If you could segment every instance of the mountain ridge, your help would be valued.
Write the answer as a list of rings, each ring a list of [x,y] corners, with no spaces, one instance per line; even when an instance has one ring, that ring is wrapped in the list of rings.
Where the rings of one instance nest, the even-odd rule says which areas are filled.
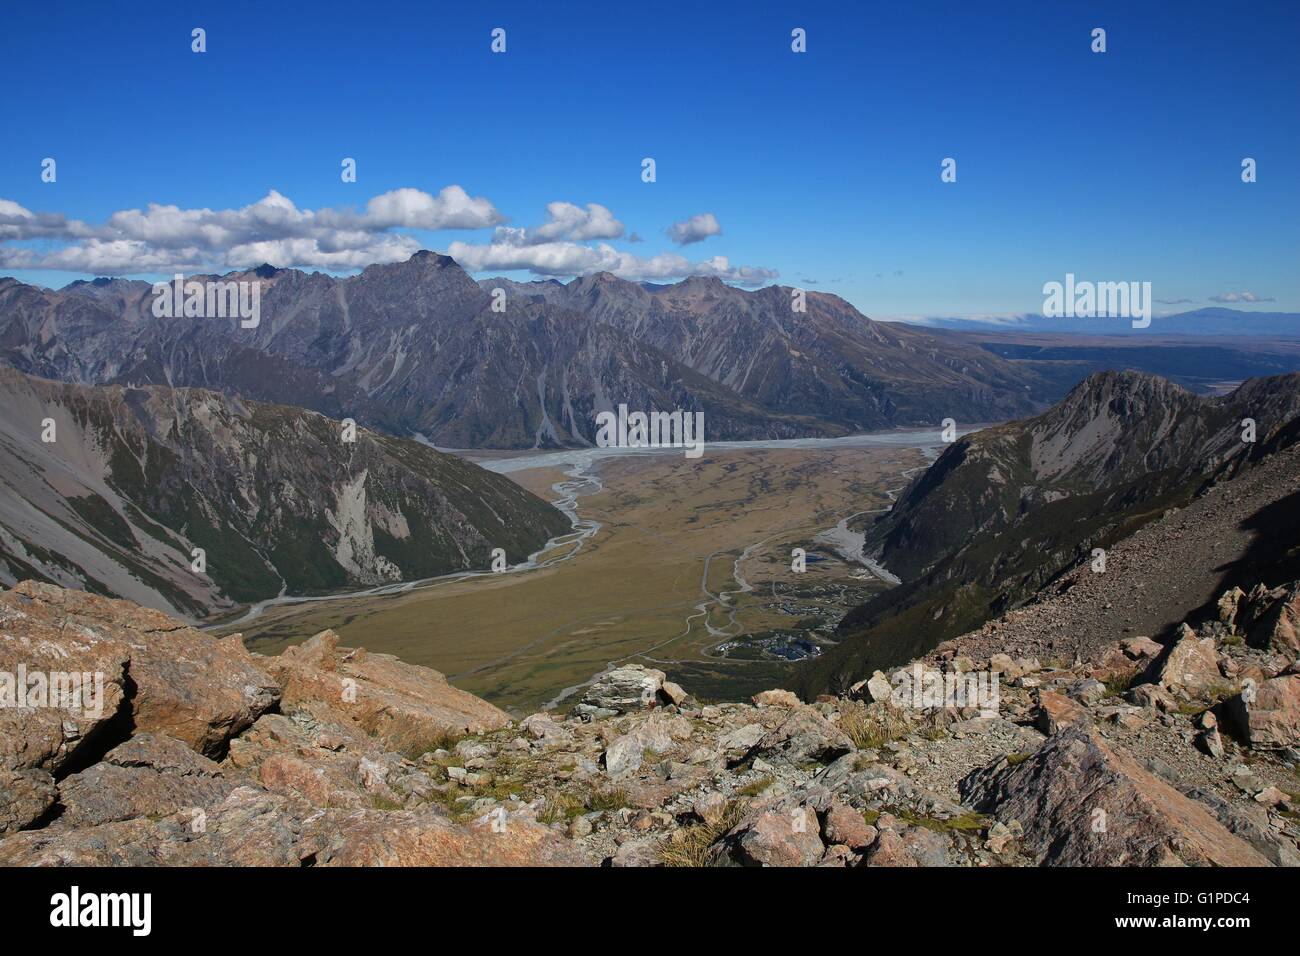
[[[1093,560],[1092,548],[1105,548],[1172,507],[1180,507],[1218,482],[1227,481],[1300,440],[1300,374],[1248,381],[1226,396],[1202,397],[1155,376],[1130,371],[1097,373],[1078,385],[1065,399],[1039,416],[970,433],[955,441],[901,492],[892,509],[864,528],[864,553],[902,579],[903,583],[847,613],[838,628],[841,644],[800,670],[793,685],[807,694],[859,678],[864,667],[891,663],[890,656],[914,656],[1025,602],[1067,568]],[[1256,417],[1255,442],[1243,442],[1242,418]]]
[[[580,447],[594,442],[596,413],[626,403],[633,408],[707,410],[709,437],[726,439],[834,436],[877,428],[931,424],[956,413],[986,422],[1035,411],[1048,395],[1038,375],[976,346],[918,330],[873,322],[840,298],[809,291],[803,313],[793,311],[791,290],[775,286],[749,292],[701,277],[651,289],[604,273],[560,283],[476,282],[447,256],[422,250],[404,262],[368,266],[357,275],[341,278],[291,269],[234,271],[220,281],[261,281],[259,327],[240,330],[233,319],[156,319],[149,310],[151,285],[134,279],[84,283],[55,292],[0,279],[0,359],[29,374],[89,384],[160,384],[205,387],[348,417],[399,435],[420,434],[442,447]],[[505,290],[505,312],[495,310],[493,289]]]
[[[491,548],[502,548],[510,561],[519,561],[570,526],[564,515],[505,478],[416,442],[357,428],[354,443],[342,440],[342,424],[313,411],[257,402],[200,389],[74,385],[34,378],[0,365],[0,446],[5,453],[0,464],[0,582],[30,577],[135,600],[173,612],[199,617],[286,592],[300,594],[417,579],[458,570],[487,569]],[[198,573],[190,567],[193,547],[204,548],[206,568]],[[42,441],[45,422],[53,422],[53,441]]]

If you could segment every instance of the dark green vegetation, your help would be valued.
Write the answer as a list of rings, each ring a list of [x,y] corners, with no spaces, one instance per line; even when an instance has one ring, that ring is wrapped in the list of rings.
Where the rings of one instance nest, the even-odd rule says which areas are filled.
[[[571,526],[563,514],[508,479],[418,442],[357,430],[354,442],[343,441],[341,423],[302,409],[246,402],[203,390],[73,386],[44,381],[0,368],[0,388],[8,410],[0,421],[0,445],[5,452],[0,475],[9,495],[0,516],[0,578],[27,577],[64,583],[71,577],[99,593],[141,600],[199,616],[225,605],[289,594],[307,594],[488,568],[492,549],[503,548],[510,563],[520,561]],[[45,416],[58,421],[57,441],[46,443],[35,437]],[[191,550],[205,550],[205,572],[191,571]],[[62,541],[63,555],[47,542]]]

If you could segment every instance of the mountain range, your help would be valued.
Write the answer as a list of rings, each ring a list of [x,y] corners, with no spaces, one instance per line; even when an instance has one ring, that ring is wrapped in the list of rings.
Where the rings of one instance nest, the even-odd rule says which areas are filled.
[[[76,383],[201,387],[350,418],[404,437],[415,433],[442,447],[574,447],[594,443],[596,413],[626,402],[632,409],[705,411],[708,437],[715,440],[825,436],[904,425],[932,425],[947,416],[986,422],[1031,413],[1055,396],[1046,379],[955,335],[872,321],[837,296],[808,292],[804,311],[796,311],[792,290],[778,286],[747,292],[706,277],[664,286],[628,282],[605,273],[559,282],[475,281],[450,258],[422,251],[403,263],[372,266],[346,279],[266,266],[220,278],[261,283],[261,317],[257,328],[241,328],[237,319],[154,317],[150,283],[119,279],[84,280],[55,291],[0,279],[0,358],[27,374]]]
[[[1096,560],[1093,548],[1105,548],[1165,512],[1248,470],[1300,439],[1300,374],[1250,380],[1225,396],[1200,396],[1156,376],[1129,371],[1097,373],[1076,386],[1065,399],[1039,416],[973,432],[956,440],[902,492],[891,509],[864,529],[864,552],[902,579],[903,583],[849,612],[838,627],[839,644],[804,670],[797,687],[807,693],[845,685],[877,667],[919,654],[1029,600],[1065,570]]]
[[[1032,313],[1016,316],[990,319],[938,317],[915,320],[923,327],[961,330],[999,330],[1008,332],[1079,333],[1090,335],[1153,337],[1174,335],[1227,336],[1256,336],[1300,338],[1300,313],[1248,311],[1216,306],[1154,316],[1150,325],[1141,329],[1133,328],[1130,320],[1123,318],[1054,318]]]
[[[345,441],[342,424],[317,413],[197,389],[77,385],[45,381],[0,367],[0,583],[35,579],[122,598],[198,618],[283,592],[301,594],[417,579],[455,571],[488,568],[492,549],[502,548],[511,562],[520,561],[571,526],[563,514],[507,479],[426,445],[359,428],[353,441]],[[193,570],[193,548],[204,550],[203,570]]]

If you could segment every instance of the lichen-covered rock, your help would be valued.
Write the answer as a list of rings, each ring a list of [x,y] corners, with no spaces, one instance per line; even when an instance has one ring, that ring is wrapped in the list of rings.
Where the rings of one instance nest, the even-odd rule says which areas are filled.
[[[1149,866],[1175,864],[1229,866],[1261,866],[1269,862],[1246,843],[1226,830],[1205,807],[1190,799],[1140,766],[1131,756],[1110,748],[1097,736],[1075,726],[1049,739],[1038,751],[1022,762],[1011,766],[1004,758],[968,776],[961,784],[962,800],[981,812],[992,813],[1005,824],[1017,821],[1024,831],[1024,845],[1038,864],[1074,866]]]
[[[852,743],[846,734],[807,704],[789,710],[779,724],[765,734],[751,750],[749,756],[761,757],[769,762],[780,761],[793,765],[816,763],[829,763],[854,749]]]
[[[635,664],[615,668],[601,675],[589,686],[575,709],[577,713],[587,715],[598,714],[602,712],[620,714],[645,709],[666,701],[667,697],[661,693],[666,676],[662,671]]]
[[[47,771],[36,769],[16,771],[0,769],[0,835],[21,830],[39,821],[54,804],[57,798],[57,791],[53,779]]]
[[[1253,748],[1268,749],[1281,749],[1300,746],[1300,674],[1287,674],[1249,686],[1226,703],[1229,719]]]
[[[1194,696],[1222,681],[1215,641],[1211,638],[1198,638],[1185,623],[1181,628],[1179,637],[1159,666],[1156,683],[1170,690],[1179,690]]]
[[[1247,642],[1252,646],[1285,655],[1292,659],[1300,655],[1300,582],[1296,582],[1259,612],[1247,636]]]
[[[162,613],[127,602],[34,582],[25,582],[0,596],[1,615],[7,619],[0,643],[0,670],[12,670],[21,662],[27,670],[101,671],[106,697],[99,717],[86,724],[85,715],[49,708],[17,719],[17,744],[3,745],[9,765],[42,766],[55,771],[125,703],[133,731],[168,734],[203,754],[218,755],[231,739],[279,700],[279,687],[257,666],[238,640],[217,640]],[[0,709],[0,720],[9,725],[15,716]]]
[[[775,806],[761,810],[729,831],[710,851],[710,864],[718,866],[762,866],[793,867],[814,865],[826,850],[821,838],[817,814],[809,806],[790,806]]]
[[[59,827],[84,827],[148,816],[162,816],[188,811],[193,821],[222,800],[236,785],[224,779],[220,765],[194,752],[179,741],[159,735],[146,734],[135,737],[109,752],[102,761],[61,781],[58,790],[63,811],[58,820]]]
[[[302,707],[355,727],[374,738],[387,749],[399,752],[414,752],[448,735],[497,729],[509,723],[509,715],[485,701],[449,685],[442,674],[429,668],[408,664],[392,656],[338,647],[339,636],[329,629],[275,657],[260,659],[283,687],[282,711],[293,712]]]

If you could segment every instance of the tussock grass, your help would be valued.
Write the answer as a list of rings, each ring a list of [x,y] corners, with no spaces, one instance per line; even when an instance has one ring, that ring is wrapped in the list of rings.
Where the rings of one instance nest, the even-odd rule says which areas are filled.
[[[575,796],[564,793],[552,793],[545,798],[545,804],[538,816],[539,821],[548,825],[558,822],[568,822],[583,814],[587,809],[586,804]]]
[[[1141,671],[1137,669],[1129,672],[1114,676],[1105,681],[1105,699],[1119,697],[1132,688],[1141,675]]]
[[[879,749],[889,742],[907,736],[910,726],[905,713],[890,703],[882,701],[868,705],[857,703],[840,710],[840,727],[858,749]]]
[[[630,803],[624,790],[618,788],[593,791],[586,801],[587,811],[613,811],[624,808],[629,807]]]
[[[774,777],[768,775],[753,781],[735,790],[735,794],[742,797],[756,797],[765,791],[775,782]]]
[[[702,823],[680,831],[678,841],[665,841],[659,848],[660,861],[667,867],[704,867],[707,863],[708,851],[716,841],[742,821],[749,803],[742,800],[731,800],[724,807],[719,819],[713,823]]]

